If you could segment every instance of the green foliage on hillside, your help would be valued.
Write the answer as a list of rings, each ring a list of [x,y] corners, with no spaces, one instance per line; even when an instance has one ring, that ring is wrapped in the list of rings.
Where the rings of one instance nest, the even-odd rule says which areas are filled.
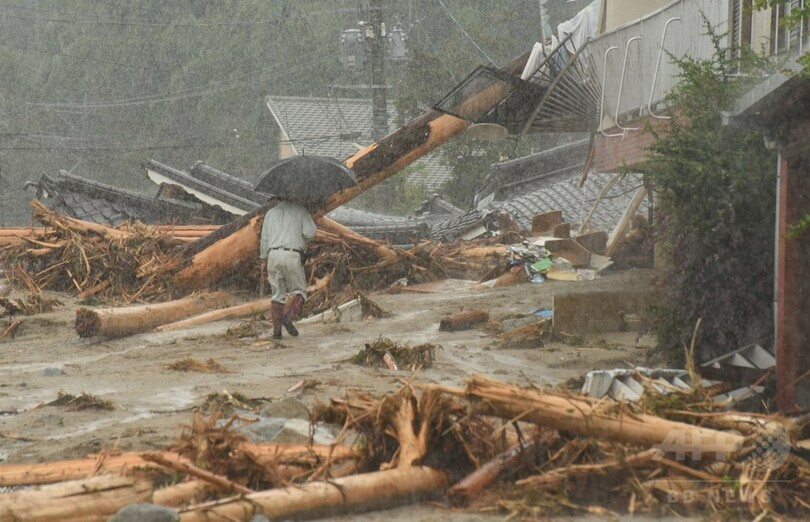
[[[363,2],[344,0],[273,1],[257,0],[126,0],[39,0],[35,2],[11,0],[0,5],[0,196],[30,180],[75,167],[74,173],[126,188],[149,192],[154,189],[145,179],[141,165],[150,157],[183,169],[200,160],[252,182],[277,155],[279,137],[263,99],[268,95],[365,97],[368,91],[341,89],[338,85],[370,84],[369,72],[345,72],[340,61],[340,33],[369,18]],[[389,28],[400,24],[408,33],[411,56],[404,64],[386,63],[390,99],[395,100],[405,121],[432,105],[477,65],[489,63],[485,54],[500,66],[530,47],[538,35],[538,6],[535,0],[504,2],[497,0],[383,0],[384,19]],[[0,211],[0,222],[8,221],[6,200]],[[11,201],[21,209],[25,203]]]
[[[767,337],[772,327],[772,316],[776,165],[775,153],[766,149],[762,135],[749,127],[726,127],[721,124],[720,111],[729,109],[737,96],[749,88],[738,76],[717,34],[711,34],[716,50],[712,60],[696,60],[688,57],[678,60],[681,82],[670,96],[670,105],[679,109],[667,132],[656,136],[651,150],[654,155],[653,167],[648,172],[655,184],[658,198],[658,243],[668,267],[665,283],[665,301],[659,310],[656,326],[659,344],[675,364],[681,363],[697,320],[702,317],[696,352],[704,359]]]

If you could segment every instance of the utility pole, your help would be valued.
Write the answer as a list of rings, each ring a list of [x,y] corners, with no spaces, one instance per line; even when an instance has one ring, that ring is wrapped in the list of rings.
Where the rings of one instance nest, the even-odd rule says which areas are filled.
[[[538,0],[538,4],[540,21],[540,25],[539,29],[540,35],[540,44],[544,43],[545,39],[544,29],[543,10],[543,4],[544,0]]]
[[[384,24],[382,20],[382,0],[370,0],[369,11],[370,28],[372,33],[370,44],[371,64],[372,102],[373,112],[372,127],[375,141],[388,134],[388,124],[385,75],[384,64],[385,42],[386,33]]]

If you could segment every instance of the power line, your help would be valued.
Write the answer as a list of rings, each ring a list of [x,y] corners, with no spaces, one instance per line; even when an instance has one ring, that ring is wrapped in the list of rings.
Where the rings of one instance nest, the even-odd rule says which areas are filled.
[[[487,54],[474,40],[467,32],[454,16],[450,10],[446,6],[442,0],[438,0],[438,2],[451,19],[467,38],[489,62],[496,66],[497,65]]]
[[[213,148],[230,148],[260,145],[306,142],[320,142],[336,138],[345,138],[345,133],[316,136],[284,140],[267,141],[261,140],[256,140],[250,143],[241,140],[236,143],[193,143],[153,145],[149,144],[140,145],[124,144],[118,144],[98,146],[79,147],[63,146],[18,146],[0,147],[0,151],[51,151],[74,152],[119,151],[133,151],[156,150]],[[204,137],[190,137],[187,139],[196,139]],[[59,137],[57,138],[71,139],[71,137]]]
[[[0,41],[0,45],[7,48],[21,51],[38,53],[50,56],[63,56],[76,59],[107,64],[134,68],[142,70],[148,70],[150,67],[139,66],[117,62],[101,60],[96,58],[91,58],[84,56],[75,55],[59,51],[51,51],[14,45],[13,45],[6,41]]]
[[[27,106],[44,108],[49,110],[58,109],[97,109],[126,107],[176,101],[213,94],[217,94],[248,85],[262,82],[276,78],[280,78],[292,72],[330,61],[331,57],[325,57],[320,60],[301,63],[297,66],[289,68],[282,73],[276,75],[269,73],[250,80],[241,80],[229,83],[225,80],[214,82],[202,89],[183,89],[172,93],[158,94],[133,98],[92,102],[72,103],[46,102],[26,103]],[[314,54],[318,51],[314,50],[295,59],[296,63]],[[289,64],[280,64],[281,67],[285,67]]]
[[[37,22],[56,23],[125,26],[164,27],[174,28],[181,27],[223,27],[242,26],[275,25],[283,24],[287,21],[282,19],[250,20],[236,20],[205,22],[157,22],[146,19],[131,18],[118,20],[101,18],[93,19],[84,19],[64,18],[60,17],[68,13],[61,11],[38,10],[22,6],[3,5],[2,7],[19,10],[54,14],[58,16],[40,17],[7,13],[0,13],[0,17],[6,17]],[[299,12],[301,17],[307,17],[333,14],[338,13],[355,12],[354,8],[334,8],[308,12]]]

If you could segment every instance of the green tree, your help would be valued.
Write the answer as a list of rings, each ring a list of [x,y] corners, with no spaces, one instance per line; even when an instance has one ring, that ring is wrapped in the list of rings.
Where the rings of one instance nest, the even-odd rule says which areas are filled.
[[[418,178],[420,172],[424,172],[425,168],[420,162],[416,162],[383,182],[369,189],[352,201],[351,206],[370,211],[403,216],[412,214],[428,196],[428,190],[421,184],[408,182],[408,178],[415,173]]]
[[[731,63],[725,50],[720,47],[720,37],[708,28],[716,48],[712,60],[699,60],[688,57],[677,60],[680,70],[680,83],[669,96],[669,105],[678,109],[667,131],[654,136],[652,167],[647,171],[657,191],[659,209],[657,222],[658,242],[669,269],[664,282],[665,303],[658,309],[656,328],[660,348],[676,363],[682,362],[683,348],[688,344],[698,318],[703,318],[697,344],[699,357],[707,358],[762,338],[770,332],[772,325],[773,266],[775,205],[774,201],[776,161],[774,153],[766,149],[762,135],[748,127],[726,127],[721,124],[720,111],[729,109],[735,100],[748,86],[733,74],[736,64]]]

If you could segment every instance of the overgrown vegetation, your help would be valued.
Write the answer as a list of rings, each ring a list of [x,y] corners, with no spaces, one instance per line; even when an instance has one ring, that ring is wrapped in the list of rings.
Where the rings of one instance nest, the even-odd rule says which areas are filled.
[[[726,127],[721,124],[720,112],[729,109],[736,97],[750,87],[743,78],[750,75],[735,75],[738,65],[720,45],[721,37],[708,27],[715,49],[712,59],[698,60],[688,57],[675,60],[680,69],[680,82],[669,97],[669,106],[677,109],[668,131],[656,135],[651,150],[654,159],[648,172],[655,184],[660,209],[657,222],[658,242],[668,267],[665,283],[665,301],[658,310],[656,328],[660,347],[674,363],[683,363],[684,347],[688,345],[698,318],[703,318],[697,341],[697,359],[704,359],[767,337],[772,328],[772,315],[776,165],[775,153],[766,149],[761,133],[748,127]],[[742,72],[760,64],[748,57],[741,66]]]

